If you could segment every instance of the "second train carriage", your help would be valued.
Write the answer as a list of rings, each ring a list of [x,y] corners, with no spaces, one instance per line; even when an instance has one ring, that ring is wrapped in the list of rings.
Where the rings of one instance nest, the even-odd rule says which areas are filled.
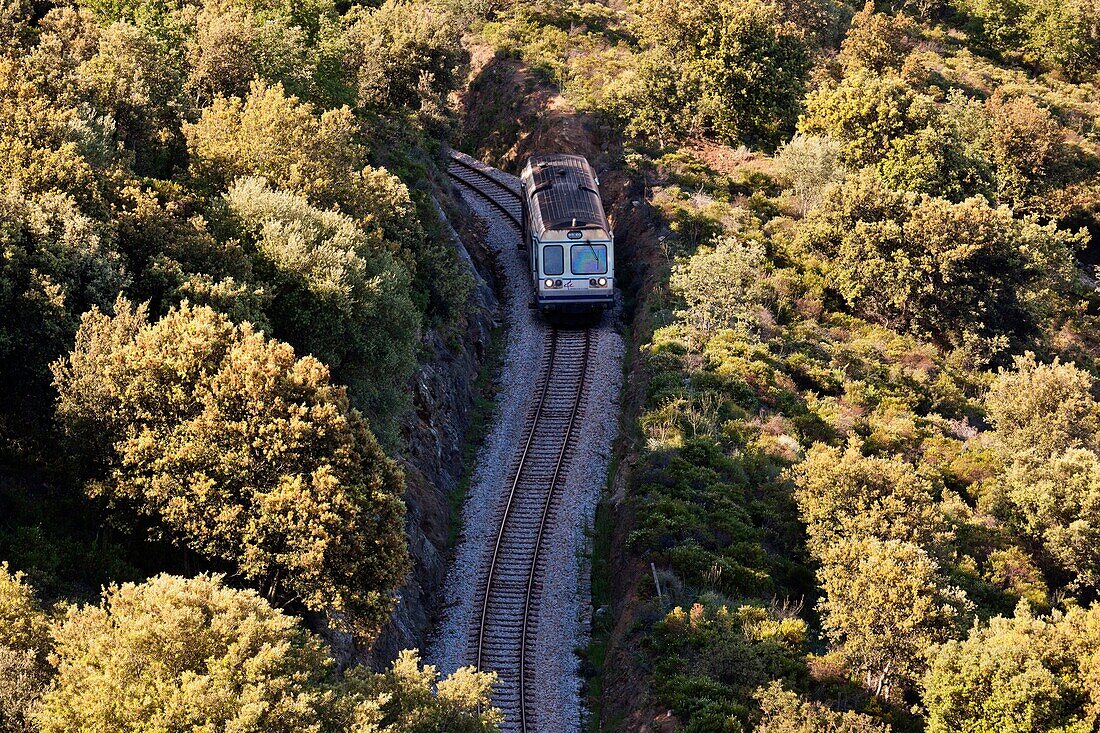
[[[521,173],[523,216],[523,242],[526,249],[538,308],[543,312],[580,313],[609,308],[614,303],[614,246],[613,235],[600,198],[598,178],[586,159],[580,156],[557,154],[531,157]]]

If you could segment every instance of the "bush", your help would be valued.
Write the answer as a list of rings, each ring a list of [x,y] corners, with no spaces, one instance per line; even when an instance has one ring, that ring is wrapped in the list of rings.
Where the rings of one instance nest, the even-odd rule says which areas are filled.
[[[639,67],[641,78],[633,116],[658,122],[650,133],[660,132],[663,110],[673,110],[672,133],[679,134],[701,131],[728,142],[742,141],[772,148],[792,132],[810,63],[809,49],[801,31],[785,20],[777,7],[755,0],[739,0],[729,3],[711,0],[671,3],[647,0],[640,12],[639,31],[654,53]]]
[[[1075,608],[1048,618],[1034,617],[1025,602],[1021,602],[1013,618],[994,617],[987,625],[976,625],[965,640],[949,642],[937,649],[923,681],[928,733],[1031,733],[1035,731],[1084,731],[1096,728],[1099,698],[1093,670],[1100,643],[1100,608]]]
[[[817,205],[826,186],[842,177],[845,170],[840,163],[840,145],[831,138],[796,134],[791,140],[780,147],[777,153],[777,158],[783,175],[790,185],[799,203],[799,213],[804,215]]]
[[[701,247],[686,261],[676,266],[670,280],[672,289],[684,298],[688,306],[687,321],[704,333],[712,333],[717,329],[736,328],[753,330],[759,324],[759,313],[765,293],[762,281],[765,270],[765,254],[762,242],[756,239],[736,237],[724,237],[713,247]]]
[[[824,631],[854,668],[865,675],[865,684],[889,700],[893,684],[898,680],[907,686],[919,679],[926,666],[925,653],[932,646],[952,639],[969,622],[971,605],[962,591],[946,583],[940,573],[938,564],[917,545],[899,540],[843,539],[822,552],[818,579],[824,595],[819,603]]]
[[[886,71],[900,72],[906,56],[913,44],[911,38],[916,30],[906,16],[875,12],[874,2],[869,2],[862,11],[856,14],[841,47],[838,59],[848,74],[861,69],[879,73]]]
[[[891,726],[877,722],[871,717],[850,711],[843,713],[834,712],[821,703],[807,701],[783,687],[782,683],[774,681],[765,688],[758,690],[755,697],[763,712],[763,717],[755,730],[759,733],[890,733]]]
[[[796,486],[795,494],[808,537],[808,548],[820,558],[840,541],[866,538],[907,541],[932,550],[944,541],[947,526],[932,483],[910,464],[898,458],[863,457],[858,443],[852,442],[843,450],[819,444],[809,450],[804,460],[790,471]]]
[[[49,681],[47,655],[51,647],[48,620],[40,608],[31,588],[25,583],[23,573],[10,573],[7,563],[0,563],[0,733],[32,733],[35,729],[29,716]]]
[[[932,110],[931,99],[914,92],[905,81],[893,74],[880,75],[862,69],[846,76],[837,86],[824,86],[807,95],[805,114],[797,126],[801,133],[813,135],[828,135],[840,143],[843,163],[853,168],[874,165],[887,154],[891,141],[922,128],[928,123]]]
[[[1035,218],[1016,219],[1007,207],[992,208],[985,199],[974,197],[956,205],[944,199],[890,191],[874,173],[866,172],[851,180],[831,187],[799,235],[800,244],[826,260],[826,273],[830,283],[850,306],[866,317],[948,345],[962,346],[972,339],[1006,335],[1025,336],[1033,326],[1032,310],[1051,292],[1066,289],[1073,282],[1073,251],[1085,237],[1061,231],[1053,223],[1042,225]]]
[[[272,608],[255,592],[227,589],[218,577],[201,576],[188,580],[162,574],[141,585],[127,584],[107,588],[101,605],[69,609],[57,630],[55,651],[58,670],[56,684],[45,696],[34,718],[43,733],[90,729],[121,730],[144,727],[165,730],[197,730],[204,726],[243,731],[321,731],[332,712],[335,696],[322,685],[332,664],[318,640],[309,637],[294,618]]]
[[[1007,460],[1028,455],[1044,460],[1072,448],[1098,448],[1097,438],[1100,434],[1100,404],[1094,395],[1095,381],[1091,374],[1072,363],[1064,363],[1057,359],[1047,365],[1039,362],[1033,353],[1016,357],[1012,369],[999,369],[984,399],[985,409],[995,428],[995,440]]]
[[[332,386],[327,369],[313,357],[296,358],[292,349],[205,307],[182,306],[155,323],[148,323],[144,310],[119,299],[114,318],[93,309],[83,317],[73,354],[54,365],[59,421],[75,444],[87,451],[93,477],[86,489],[118,508],[152,518],[170,537],[215,562],[228,563],[270,597],[329,613],[334,623],[353,626],[369,636],[385,622],[406,567],[401,474],[382,452],[359,415],[349,408],[343,388]]]
[[[407,385],[415,368],[419,318],[410,299],[410,277],[384,247],[377,232],[365,233],[351,219],[333,211],[321,211],[297,195],[272,190],[263,179],[239,179],[226,194],[226,202],[257,251],[260,271],[268,273],[272,302],[269,310],[275,336],[318,358],[331,368],[338,381],[348,385],[354,404],[367,413],[377,433],[394,445],[402,418],[411,406]]]
[[[404,109],[415,110],[443,109],[446,96],[456,84],[463,51],[459,41],[461,34],[454,17],[427,4],[397,0],[387,0],[377,8],[358,8],[354,13],[348,35],[355,53],[359,104],[367,109],[382,110]]]

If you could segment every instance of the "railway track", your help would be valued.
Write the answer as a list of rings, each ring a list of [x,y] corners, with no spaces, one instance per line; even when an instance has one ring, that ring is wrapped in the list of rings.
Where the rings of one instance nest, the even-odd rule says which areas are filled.
[[[473,192],[500,212],[519,232],[522,228],[521,220],[522,206],[519,193],[479,167],[456,155],[452,155],[447,172],[449,177]]]
[[[492,516],[492,543],[478,572],[479,582],[469,638],[469,656],[478,670],[497,672],[498,681],[492,703],[505,713],[504,730],[514,733],[531,733],[553,723],[540,724],[545,702],[540,700],[539,690],[551,681],[539,678],[535,650],[540,600],[548,567],[546,537],[553,526],[585,408],[594,338],[593,331],[550,328],[546,332],[548,339],[533,385],[535,399],[523,423],[523,432],[508,470],[502,501]],[[520,193],[462,156],[452,154],[447,175],[498,211],[518,232],[522,231]]]
[[[592,342],[591,332],[553,329],[539,373],[537,399],[527,420],[522,445],[511,467],[508,494],[498,516],[495,544],[482,575],[483,590],[478,627],[475,631],[473,653],[476,669],[497,672],[499,679],[493,702],[506,713],[505,729],[525,733],[539,729],[537,705],[531,704],[538,688],[532,650],[538,618],[538,602],[546,569],[542,556],[544,538],[553,521],[558,489],[565,476],[576,437],[576,428],[583,416]]]

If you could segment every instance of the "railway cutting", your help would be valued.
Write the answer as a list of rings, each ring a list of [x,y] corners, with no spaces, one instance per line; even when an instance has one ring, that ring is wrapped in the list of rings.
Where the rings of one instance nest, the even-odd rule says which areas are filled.
[[[579,731],[583,715],[575,648],[584,644],[589,614],[584,546],[606,472],[616,425],[622,343],[610,317],[590,328],[552,327],[526,306],[531,300],[531,283],[517,249],[522,217],[518,180],[456,153],[448,170],[456,189],[489,226],[489,244],[505,271],[508,336],[496,421],[480,454],[462,516],[464,529],[450,576],[448,610],[430,657],[445,673],[463,665],[498,674],[492,702],[505,713],[504,731]]]

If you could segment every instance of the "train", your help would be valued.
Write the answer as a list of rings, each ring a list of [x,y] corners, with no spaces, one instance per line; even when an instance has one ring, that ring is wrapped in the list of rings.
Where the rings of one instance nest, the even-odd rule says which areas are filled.
[[[526,253],[533,285],[536,307],[545,315],[594,314],[610,308],[614,303],[614,236],[601,201],[598,176],[585,157],[565,154],[531,156],[521,174],[522,228],[521,247]]]

